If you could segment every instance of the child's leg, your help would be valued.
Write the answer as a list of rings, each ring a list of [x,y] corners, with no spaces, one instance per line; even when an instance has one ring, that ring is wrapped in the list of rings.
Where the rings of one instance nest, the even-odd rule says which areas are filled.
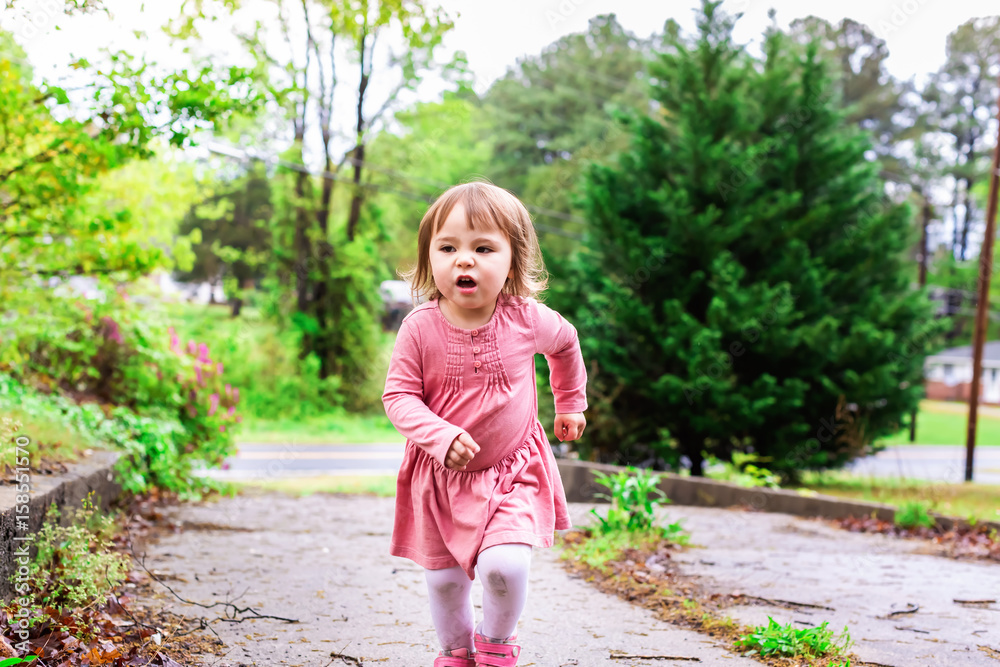
[[[477,568],[484,589],[482,635],[502,641],[513,635],[526,602],[528,587],[528,578],[532,549],[531,544],[511,543],[489,547],[481,552],[478,557]]]
[[[447,651],[458,648],[467,648],[471,652],[473,648],[474,612],[471,592],[473,583],[459,565],[451,568],[433,570],[425,569],[425,573],[429,592],[432,619],[443,649]]]

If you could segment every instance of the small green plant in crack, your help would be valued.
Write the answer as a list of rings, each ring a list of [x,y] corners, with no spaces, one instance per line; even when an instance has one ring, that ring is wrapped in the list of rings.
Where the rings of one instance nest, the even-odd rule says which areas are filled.
[[[41,529],[26,540],[26,544],[36,550],[35,558],[27,566],[27,579],[34,608],[50,606],[60,609],[78,609],[104,603],[108,594],[124,582],[130,567],[129,556],[114,551],[111,538],[114,533],[115,520],[95,510],[91,495],[83,500],[83,509],[76,509],[71,516],[72,520],[68,526],[60,525],[61,512],[54,503],[50,505]]]
[[[935,519],[930,515],[927,503],[920,501],[909,501],[901,504],[895,515],[895,524],[900,527],[909,529],[910,528],[922,527],[933,528],[936,524]]]
[[[765,626],[756,626],[748,633],[735,642],[737,648],[743,649],[745,655],[788,657],[800,656],[817,658],[842,654],[852,643],[846,626],[840,635],[835,635],[826,622],[817,627],[797,629],[790,624],[782,625],[769,616],[769,623]]]
[[[614,475],[608,475],[592,469],[596,482],[608,488],[612,495],[597,493],[596,497],[607,499],[612,503],[606,516],[602,517],[595,508],[590,511],[600,522],[596,532],[600,534],[607,534],[621,531],[643,533],[652,531],[658,533],[665,539],[680,544],[687,544],[688,534],[683,529],[679,521],[663,526],[656,525],[655,507],[670,502],[666,495],[658,486],[661,476],[657,474],[652,474],[647,470],[630,466]]]

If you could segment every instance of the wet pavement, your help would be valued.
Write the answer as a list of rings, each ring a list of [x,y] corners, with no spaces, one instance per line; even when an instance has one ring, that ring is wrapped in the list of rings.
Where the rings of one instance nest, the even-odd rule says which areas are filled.
[[[278,664],[325,667],[346,664],[431,667],[438,646],[431,623],[422,568],[408,560],[387,555],[395,500],[368,496],[317,494],[301,498],[252,491],[233,498],[172,508],[173,516],[190,527],[147,547],[147,567],[179,577],[169,583],[180,596],[205,603],[238,599],[241,606],[252,605],[259,613],[295,618],[296,624],[264,619],[212,625],[228,644],[226,657],[205,656],[203,664],[226,666]],[[665,513],[673,520],[681,518],[694,545],[674,557],[681,570],[709,590],[794,602],[813,607],[749,606],[732,608],[727,612],[743,623],[765,623],[769,614],[779,621],[814,626],[827,620],[838,631],[846,625],[856,643],[852,650],[868,663],[899,667],[991,665],[1000,657],[1000,607],[996,603],[968,605],[955,600],[995,599],[1000,593],[1000,565],[952,560],[936,555],[930,543],[843,532],[819,521],[778,514],[672,506]],[[557,549],[534,549],[527,606],[518,627],[523,652],[519,667],[664,665],[673,660],[612,657],[623,654],[697,658],[702,665],[740,666],[760,664],[736,655],[708,637],[658,621],[651,612],[605,594],[561,568]],[[161,603],[177,613],[212,618],[212,614],[164,596]],[[591,523],[590,509],[608,507],[571,502],[571,514],[579,526]],[[481,619],[481,586],[477,579],[473,589],[477,620]],[[361,661],[333,658],[337,652]]]

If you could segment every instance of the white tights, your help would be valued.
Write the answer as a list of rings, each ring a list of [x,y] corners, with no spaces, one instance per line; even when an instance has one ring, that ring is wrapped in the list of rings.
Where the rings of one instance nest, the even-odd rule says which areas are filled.
[[[483,618],[481,633],[490,638],[505,639],[513,635],[526,601],[528,586],[528,576],[532,550],[531,544],[513,543],[488,547],[479,554],[476,569],[483,586]],[[462,648],[473,649],[474,611],[471,593],[473,583],[459,566],[449,568],[425,571],[429,594],[432,619],[443,650]]]

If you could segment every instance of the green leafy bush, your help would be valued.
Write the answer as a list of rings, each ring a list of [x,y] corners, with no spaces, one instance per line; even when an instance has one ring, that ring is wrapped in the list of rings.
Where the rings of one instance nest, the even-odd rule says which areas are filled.
[[[249,418],[273,420],[280,419],[308,419],[336,413],[344,408],[341,378],[335,375],[324,379],[319,378],[319,359],[314,355],[300,356],[303,332],[297,327],[279,325],[279,316],[270,311],[265,298],[251,291],[248,305],[243,308],[239,317],[233,318],[227,308],[185,304],[164,305],[164,317],[169,318],[179,336],[205,342],[213,352],[213,358],[224,363],[229,381],[240,388],[240,411]],[[369,358],[371,376],[377,387],[367,389],[370,404],[382,410],[380,400],[392,347],[391,335],[384,334],[380,353]],[[260,308],[251,304],[265,302]]]
[[[162,408],[146,410],[142,416],[125,407],[102,407],[95,403],[78,404],[59,394],[46,395],[24,386],[8,374],[0,373],[0,410],[18,409],[32,416],[35,421],[49,421],[64,425],[79,437],[79,445],[83,447],[116,449],[130,455],[121,457],[116,467],[121,482],[127,491],[142,492],[153,486],[176,492],[183,498],[199,499],[201,489],[224,488],[212,480],[195,476],[192,471],[197,462],[217,463],[222,456],[229,455],[230,439],[225,432],[193,449],[192,435],[175,413]]]
[[[908,529],[911,528],[922,527],[933,528],[936,524],[935,519],[930,515],[927,503],[920,501],[908,501],[901,504],[895,514],[894,521],[897,526]]]
[[[55,412],[74,423],[78,430],[93,434],[96,446],[112,445],[135,455],[123,465],[126,489],[139,492],[152,485],[186,494],[197,483],[190,471],[199,462],[216,466],[235,451],[232,430],[242,417],[235,413],[240,391],[223,379],[224,364],[210,357],[208,345],[191,340],[183,341],[156,311],[140,309],[116,289],[106,288],[104,300],[80,301],[46,293],[38,309],[9,311],[15,325],[0,332],[0,371],[7,370],[15,382],[7,382],[1,395],[15,396],[41,412]],[[13,384],[35,387],[49,396],[29,399],[26,390],[18,390]],[[75,396],[81,404],[62,398],[60,394]]]
[[[711,456],[706,458],[706,463],[715,469],[708,472],[707,476],[725,481],[729,481],[750,488],[764,487],[769,488],[780,488],[781,476],[758,464],[770,459],[754,454],[750,454],[734,451],[732,455],[732,461],[723,461]]]
[[[679,521],[665,526],[656,526],[655,508],[659,505],[671,502],[657,486],[661,477],[657,474],[650,474],[648,470],[630,466],[614,475],[608,475],[592,469],[596,483],[606,486],[611,492],[611,496],[599,492],[596,496],[610,501],[611,505],[606,517],[602,517],[594,508],[590,511],[599,521],[599,533],[605,534],[618,531],[631,532],[640,532],[659,531],[663,537],[672,541],[684,541],[686,537]]]
[[[847,628],[838,636],[828,628],[829,622],[823,622],[819,627],[797,629],[790,624],[783,626],[769,616],[768,626],[755,626],[748,635],[743,635],[736,643],[737,648],[746,649],[745,655],[775,656],[798,656],[815,657],[834,656],[843,653],[852,642]]]
[[[81,608],[96,602],[103,602],[108,594],[123,582],[129,570],[130,561],[127,556],[112,550],[111,538],[114,533],[114,519],[97,512],[89,495],[83,502],[83,508],[73,511],[71,526],[60,526],[61,512],[53,502],[46,514],[41,530],[27,536],[26,544],[37,548],[35,559],[27,565],[30,596],[36,606],[52,606],[58,608]]]

